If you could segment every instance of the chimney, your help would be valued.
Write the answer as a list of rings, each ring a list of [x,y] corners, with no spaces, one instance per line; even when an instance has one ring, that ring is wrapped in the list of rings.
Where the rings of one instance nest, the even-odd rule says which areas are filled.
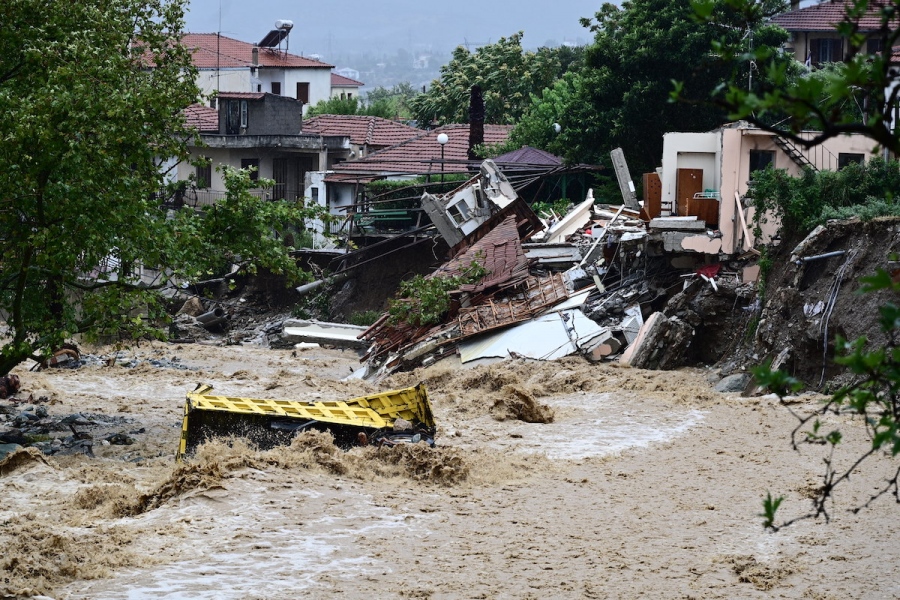
[[[469,123],[468,160],[473,161],[478,159],[473,150],[474,146],[484,143],[484,131],[485,109],[483,97],[481,88],[477,84],[472,86],[470,93],[469,118]]]
[[[255,45],[252,49],[252,68],[257,68],[259,64],[259,47]]]

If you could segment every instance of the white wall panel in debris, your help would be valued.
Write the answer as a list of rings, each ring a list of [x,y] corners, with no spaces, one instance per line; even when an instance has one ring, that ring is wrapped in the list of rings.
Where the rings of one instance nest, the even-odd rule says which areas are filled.
[[[460,343],[459,348],[462,363],[485,358],[507,358],[513,353],[530,358],[542,360],[553,360],[572,354],[598,336],[603,334],[606,330],[584,315],[580,309],[551,313],[505,329],[473,338]]]

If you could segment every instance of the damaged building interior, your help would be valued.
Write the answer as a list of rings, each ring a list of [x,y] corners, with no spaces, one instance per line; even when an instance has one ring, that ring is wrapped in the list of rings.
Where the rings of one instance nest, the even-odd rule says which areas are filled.
[[[378,293],[365,283],[367,270],[383,274],[377,263],[401,264],[405,256],[424,258],[428,268],[417,271],[413,261],[406,264],[402,283],[377,300],[381,315],[370,327],[331,324],[327,330],[312,321],[288,320],[284,332],[286,341],[344,344],[352,336],[364,347],[363,366],[354,376],[378,381],[393,372],[431,364],[452,356],[466,366],[512,357],[548,360],[579,353],[591,361],[612,361],[643,368],[669,369],[689,364],[714,361],[733,341],[721,319],[747,319],[745,309],[755,298],[757,252],[709,254],[690,249],[691,238],[720,239],[715,220],[709,224],[696,215],[667,214],[653,198],[654,186],[644,185],[645,201],[638,201],[620,150],[612,155],[623,196],[623,204],[598,203],[589,188],[584,199],[562,214],[550,211],[537,215],[494,161],[483,160],[476,175],[445,194],[422,193],[420,206],[429,224],[352,253],[339,255],[338,268],[316,283],[331,285],[334,300],[365,293],[370,299]],[[437,287],[446,295],[447,303],[436,310],[430,304]],[[299,289],[305,294],[316,288],[315,284]],[[691,343],[700,332],[704,344]]]

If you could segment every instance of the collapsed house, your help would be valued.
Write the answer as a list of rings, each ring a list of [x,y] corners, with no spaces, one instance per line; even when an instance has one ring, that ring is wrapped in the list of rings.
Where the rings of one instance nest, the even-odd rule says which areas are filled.
[[[421,205],[450,251],[450,259],[425,278],[456,282],[449,293],[449,304],[437,320],[411,321],[390,310],[358,337],[368,345],[360,376],[378,379],[392,372],[429,364],[451,355],[466,363],[516,356],[547,360],[578,353],[593,361],[614,360],[640,368],[669,369],[696,362],[715,363],[735,341],[729,334],[738,319],[748,321],[756,310],[757,242],[771,243],[774,230],[764,230],[758,240],[748,224],[753,222],[752,208],[745,202],[753,172],[770,165],[797,175],[804,169],[832,169],[870,156],[851,135],[807,155],[781,137],[737,122],[708,133],[666,134],[662,167],[644,175],[640,202],[620,149],[611,154],[624,204],[599,204],[589,190],[584,200],[563,214],[536,215],[495,163],[485,160],[476,176],[446,195],[423,194]],[[472,264],[483,271],[477,280],[464,279]],[[393,305],[418,303],[418,297],[399,297]]]
[[[617,354],[635,338],[643,321],[640,305],[623,307],[622,321],[602,326],[583,311],[592,292],[607,291],[602,278],[617,284],[623,279],[618,270],[604,267],[605,253],[616,244],[631,242],[633,247],[622,251],[618,265],[640,258],[646,233],[639,220],[606,211],[595,212],[593,193],[566,215],[546,223],[519,197],[496,164],[485,160],[477,176],[443,197],[425,193],[421,204],[450,248],[453,258],[426,277],[459,280],[474,263],[484,272],[477,281],[465,282],[449,292],[449,308],[438,323],[414,323],[387,312],[359,337],[371,344],[363,359],[367,365],[359,375],[378,379],[396,370],[430,364],[449,355],[458,355],[463,363],[516,356],[538,359],[553,359],[579,352],[597,360]],[[394,303],[419,303],[419,298],[397,298]],[[565,240],[574,235],[579,236],[580,245]]]

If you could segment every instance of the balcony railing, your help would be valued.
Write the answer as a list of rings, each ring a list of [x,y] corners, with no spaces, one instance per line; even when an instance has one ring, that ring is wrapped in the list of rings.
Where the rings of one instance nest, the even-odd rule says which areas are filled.
[[[226,191],[207,189],[189,188],[182,191],[162,191],[156,194],[156,199],[164,206],[175,208],[186,206],[193,208],[202,208],[211,206],[228,196]],[[302,190],[287,189],[283,184],[267,189],[252,189],[248,191],[254,196],[268,200],[277,199],[297,200],[304,197]]]

